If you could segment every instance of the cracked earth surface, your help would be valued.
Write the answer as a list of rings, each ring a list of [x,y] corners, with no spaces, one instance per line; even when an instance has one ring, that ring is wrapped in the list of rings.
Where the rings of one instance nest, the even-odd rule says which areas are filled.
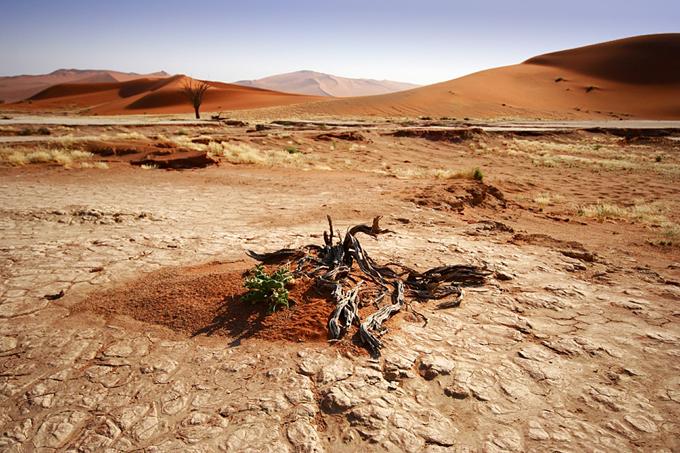
[[[4,451],[306,451],[575,451],[680,451],[680,328],[678,306],[680,288],[642,277],[627,264],[612,265],[605,253],[598,263],[585,263],[547,247],[509,243],[501,233],[474,225],[448,226],[441,215],[389,196],[398,182],[358,176],[348,182],[355,189],[340,198],[293,180],[290,173],[211,170],[196,172],[68,172],[49,170],[4,175],[0,187],[0,395],[0,449]],[[186,337],[123,317],[105,319],[93,314],[71,312],[72,307],[91,291],[114,286],[159,267],[244,259],[244,248],[266,250],[318,241],[327,211],[344,227],[382,213],[394,233],[364,245],[377,260],[397,260],[424,268],[445,263],[488,263],[511,279],[491,280],[484,287],[468,289],[461,307],[436,311],[434,303],[419,306],[429,324],[405,316],[392,320],[381,359],[349,354],[325,343],[271,343],[253,338],[233,347],[225,337]],[[328,172],[324,177],[329,187],[348,176]],[[66,297],[52,302],[42,296],[63,290]],[[291,192],[298,198],[295,206],[286,205]]]

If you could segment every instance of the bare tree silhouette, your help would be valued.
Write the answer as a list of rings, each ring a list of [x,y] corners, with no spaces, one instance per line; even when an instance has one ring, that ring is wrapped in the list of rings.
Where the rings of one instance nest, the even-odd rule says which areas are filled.
[[[187,78],[182,85],[183,94],[188,98],[189,102],[193,105],[196,119],[200,119],[200,115],[199,110],[206,92],[211,87],[208,83],[204,81],[195,80]]]

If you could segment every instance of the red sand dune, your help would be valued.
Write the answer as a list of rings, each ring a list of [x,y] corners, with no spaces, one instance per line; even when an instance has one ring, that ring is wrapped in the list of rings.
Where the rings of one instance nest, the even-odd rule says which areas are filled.
[[[12,105],[20,109],[36,110],[80,109],[89,114],[136,114],[153,113],[157,114],[180,113],[192,112],[192,107],[182,91],[183,85],[188,78],[182,75],[161,79],[140,79],[123,82],[117,82],[86,84],[59,84],[46,89],[22,103]],[[319,99],[315,97],[284,93],[217,82],[208,82],[212,87],[206,92],[202,111],[214,111],[256,108],[285,105],[294,103],[307,102]]]
[[[487,70],[449,81],[403,92],[378,96],[334,100],[295,107],[295,114],[329,115],[436,116],[491,118],[510,117],[551,119],[590,118],[615,118],[680,119],[680,33],[641,36],[619,40],[538,56],[520,64]]]
[[[401,92],[381,95],[329,100],[325,98],[285,93],[212,81],[203,106],[203,112],[281,106],[268,112],[268,116],[386,116],[409,117],[426,115],[451,117],[553,119],[615,118],[680,119],[680,33],[633,37],[534,57],[521,64],[487,70],[449,81]],[[84,113],[110,114],[173,113],[190,113],[192,108],[181,93],[183,75],[164,79],[141,79],[130,81],[93,84],[63,84],[49,88],[31,98],[31,103],[13,104],[12,108],[29,110],[80,109]]]
[[[29,98],[47,88],[54,85],[66,83],[85,83],[83,84],[114,82],[120,82],[143,78],[164,78],[170,75],[162,71],[145,75],[106,70],[92,70],[60,69],[48,74],[40,75],[24,75],[5,77],[0,77],[0,100],[7,102],[14,102]]]

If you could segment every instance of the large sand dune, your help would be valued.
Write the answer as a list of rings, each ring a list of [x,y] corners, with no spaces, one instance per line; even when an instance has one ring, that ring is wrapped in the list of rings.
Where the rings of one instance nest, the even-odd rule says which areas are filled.
[[[236,84],[285,92],[319,96],[344,97],[364,96],[386,94],[415,88],[419,86],[409,83],[386,80],[362,79],[341,77],[313,71],[305,70],[271,76],[255,80],[246,80],[235,82]]]
[[[297,107],[296,114],[410,116],[425,115],[490,118],[495,117],[552,118],[629,117],[655,119],[680,119],[680,34],[662,34],[629,38],[535,57],[521,64],[487,70],[449,81],[412,90],[387,95],[335,100]]]
[[[63,84],[52,86],[34,96],[20,106],[25,109],[34,110],[81,109],[90,114],[104,114],[183,113],[192,111],[192,107],[182,90],[187,76],[179,75],[163,79],[149,78],[118,82],[83,84]],[[202,109],[206,111],[214,111],[258,108],[285,105],[319,99],[314,97],[284,93],[217,82],[209,82],[211,87],[206,94]]]
[[[319,96],[299,95],[212,81],[203,106],[203,111],[221,111],[275,107],[266,111],[267,116],[378,116],[395,117],[434,116],[489,118],[563,119],[607,118],[612,119],[680,119],[680,33],[633,37],[534,57],[520,64],[487,70],[449,81],[396,93],[331,100]],[[193,110],[181,92],[183,75],[162,79],[154,78],[82,84],[62,84],[48,88],[32,97],[29,103],[14,105],[19,109],[38,111],[42,110],[67,109],[99,114],[187,113]]]
[[[117,82],[122,82],[142,78],[162,78],[170,76],[163,71],[150,74],[145,74],[129,73],[107,70],[89,70],[67,69],[59,69],[48,74],[38,75],[22,75],[6,77],[0,77],[0,100],[7,102],[14,102],[29,98],[47,88],[58,84],[69,83],[79,83],[83,84]]]

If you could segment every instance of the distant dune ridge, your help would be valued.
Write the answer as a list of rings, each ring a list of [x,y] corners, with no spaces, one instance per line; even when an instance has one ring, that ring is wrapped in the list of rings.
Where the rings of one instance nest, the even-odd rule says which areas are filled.
[[[107,70],[89,70],[67,69],[59,69],[48,74],[38,75],[23,75],[4,77],[0,77],[0,100],[7,102],[14,102],[28,98],[51,86],[64,83],[93,83],[120,82],[143,78],[160,78],[169,77],[168,73],[161,71],[149,74],[143,74],[129,73]]]
[[[296,107],[293,113],[299,115],[315,115],[448,116],[452,117],[564,119],[581,118],[621,118],[680,119],[680,33],[633,37],[534,57],[521,64],[486,70],[456,79],[399,93],[368,97],[336,100]]]
[[[244,80],[235,82],[235,84],[278,91],[319,96],[342,97],[350,97],[376,95],[391,93],[417,88],[416,84],[383,80],[348,78],[306,70],[276,75],[254,80]]]
[[[19,105],[30,110],[56,110],[67,105],[70,109],[84,109],[87,114],[105,114],[182,113],[193,110],[183,92],[183,85],[188,77],[183,75],[177,75],[160,79],[156,78],[143,78],[119,82],[91,83],[87,84],[77,83],[68,83],[52,86],[33,96]],[[202,112],[213,111],[251,109],[313,101],[321,98],[272,91],[218,82],[208,82],[212,87],[206,92],[202,108]]]
[[[680,33],[639,36],[537,56],[520,64],[481,71],[464,77],[436,84],[388,94],[342,98],[328,98],[332,86],[340,90],[341,80],[324,81],[323,94],[309,95],[286,93],[249,86],[211,82],[202,111],[222,111],[268,107],[267,115],[283,117],[304,116],[381,116],[392,117],[435,116],[487,118],[567,119],[608,118],[680,119]],[[29,103],[12,104],[12,108],[38,111],[68,108],[96,114],[187,113],[193,110],[181,92],[183,75],[163,78],[147,77],[124,81],[106,81],[95,83],[60,83],[32,96]],[[309,86],[308,80],[319,82],[320,77],[299,75],[283,78],[288,81],[299,80],[301,89]]]

